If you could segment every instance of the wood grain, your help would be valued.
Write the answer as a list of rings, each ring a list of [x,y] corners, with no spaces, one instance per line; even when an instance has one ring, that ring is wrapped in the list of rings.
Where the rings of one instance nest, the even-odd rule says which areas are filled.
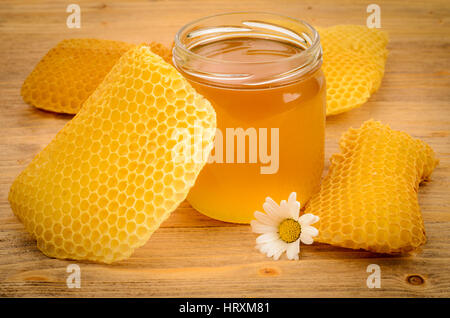
[[[67,29],[66,24],[66,1],[2,1],[0,5],[0,148],[0,296],[7,297],[221,297],[450,297],[450,70],[450,6],[447,0],[421,1],[375,1],[381,6],[382,26],[390,34],[389,53],[385,76],[380,90],[361,108],[327,119],[326,157],[336,152],[338,137],[350,127],[357,127],[368,118],[374,118],[426,141],[435,149],[440,161],[431,181],[420,187],[419,197],[429,241],[419,251],[400,257],[390,257],[318,244],[302,246],[301,261],[272,261],[254,250],[254,235],[246,225],[235,225],[212,220],[198,213],[184,202],[142,248],[138,249],[130,259],[110,266],[81,262],[82,280],[81,289],[68,289],[66,285],[66,266],[72,262],[47,258],[38,250],[23,226],[12,213],[7,198],[10,185],[16,176],[53,137],[71,117],[37,110],[25,104],[20,97],[20,87],[25,78],[45,52],[63,38],[90,37],[138,42],[154,40],[170,45],[177,29],[193,19],[220,12],[251,10],[275,12],[305,19],[318,27],[339,24],[365,24],[367,1],[273,1],[225,0],[203,1],[114,1],[96,2],[76,1],[82,8],[82,29]],[[368,289],[366,267],[373,263],[381,265],[381,289]]]

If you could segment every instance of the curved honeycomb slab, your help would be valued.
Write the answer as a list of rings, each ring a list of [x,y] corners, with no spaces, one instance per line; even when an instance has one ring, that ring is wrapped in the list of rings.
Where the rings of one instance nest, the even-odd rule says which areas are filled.
[[[384,64],[380,63],[374,63],[372,58],[349,52],[326,56],[324,54],[323,70],[326,78],[327,90],[327,115],[333,115],[345,112],[360,106],[366,102],[374,92],[378,90],[384,73]]]
[[[35,239],[40,250],[50,257],[86,260],[109,263],[127,258],[135,248],[143,245],[151,235],[186,196],[208,156],[195,157],[191,160],[173,160],[180,144],[189,143],[207,155],[212,148],[216,122],[215,113],[209,102],[197,93],[179,73],[146,46],[138,46],[125,53],[104,80],[86,101],[80,111],[32,161],[13,183],[9,196],[12,209]],[[180,136],[187,136],[184,141]]]
[[[305,213],[312,213],[320,217],[317,227],[319,231],[318,242],[355,249],[363,249],[380,253],[395,253],[411,251],[426,242],[425,231],[417,197],[417,193],[420,182],[429,178],[437,163],[433,150],[424,142],[414,138],[403,132],[392,130],[386,125],[370,120],[357,129],[351,129],[344,134],[340,141],[341,153],[331,156],[331,164],[328,174],[323,180],[320,191],[309,202]]]
[[[124,53],[136,45],[118,41],[91,39],[71,39],[61,41],[45,55],[26,79],[20,91],[24,101],[38,108],[59,113],[76,114],[87,99],[102,81],[114,65]],[[153,42],[148,45],[152,51],[162,57],[167,61],[171,61],[171,52],[160,43]]]
[[[323,70],[326,78],[327,86],[327,115],[334,115],[342,113],[358,107],[365,103],[373,93],[377,91],[380,86],[384,73],[388,50],[386,48],[388,41],[387,33],[378,29],[371,29],[364,26],[352,25],[339,25],[327,28],[319,29],[323,51]]]

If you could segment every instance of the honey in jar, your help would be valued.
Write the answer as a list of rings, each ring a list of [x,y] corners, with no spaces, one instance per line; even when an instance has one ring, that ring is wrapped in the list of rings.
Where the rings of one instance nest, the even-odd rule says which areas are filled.
[[[206,215],[219,220],[238,223],[250,223],[254,212],[261,209],[267,195],[278,201],[286,199],[292,191],[297,192],[298,199],[303,206],[319,187],[324,160],[325,108],[325,80],[321,69],[322,55],[318,33],[310,26],[302,21],[270,14],[254,13],[231,13],[201,19],[185,26],[177,34],[174,50],[174,64],[197,91],[211,102],[217,113],[217,130],[215,144],[208,163],[201,172],[188,196],[188,200],[195,209]]]

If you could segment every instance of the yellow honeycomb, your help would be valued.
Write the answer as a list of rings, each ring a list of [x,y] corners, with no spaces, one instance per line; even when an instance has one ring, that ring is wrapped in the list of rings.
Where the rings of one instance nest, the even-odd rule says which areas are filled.
[[[26,79],[22,87],[21,93],[24,101],[38,108],[50,111],[71,114],[76,114],[86,99],[90,96],[121,56],[135,45],[123,42],[106,40],[90,39],[71,39],[61,41],[45,55]],[[149,44],[152,51],[162,57],[167,61],[171,61],[171,52],[161,44],[153,42]]]
[[[327,84],[327,115],[335,115],[352,109],[360,106],[366,102],[369,98],[379,87],[384,74],[385,64],[387,57],[387,51],[386,47],[388,40],[387,33],[377,29],[371,29],[364,26],[350,25],[339,25],[319,30],[323,52],[323,69]]]
[[[156,42],[152,42],[148,44],[147,44],[150,48],[151,51],[156,54],[163,58],[164,61],[170,64],[172,64],[172,49],[168,49],[167,47],[160,43]]]
[[[323,70],[326,78],[327,90],[327,115],[333,115],[348,111],[364,104],[379,87],[384,73],[384,64],[378,63],[374,63],[370,57],[349,52],[326,56],[324,56]]]
[[[392,253],[407,252],[423,244],[426,240],[423,222],[417,198],[419,183],[429,178],[437,163],[433,150],[424,142],[414,138],[403,132],[393,130],[379,122],[369,120],[357,129],[351,129],[344,134],[340,141],[341,153],[332,155],[330,169],[323,181],[319,193],[313,196],[304,213],[312,213],[320,217],[318,225],[319,234],[317,241],[343,247],[367,250],[380,253]]]
[[[143,245],[151,235],[186,196],[207,158],[197,156],[191,159],[175,156],[180,145],[192,143],[192,149],[202,150],[207,155],[212,148],[216,122],[215,112],[210,103],[195,91],[173,66],[166,63],[147,46],[143,45],[134,48],[124,54],[92,95],[88,98],[79,112],[33,160],[14,182],[10,190],[9,199],[12,209],[24,224],[26,229],[37,241],[38,248],[50,257],[86,260],[109,263],[127,258],[135,248]]]

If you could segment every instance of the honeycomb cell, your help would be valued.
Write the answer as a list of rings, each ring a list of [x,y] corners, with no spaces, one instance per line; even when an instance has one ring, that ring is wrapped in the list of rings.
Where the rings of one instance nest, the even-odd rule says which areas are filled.
[[[98,86],[114,65],[124,53],[136,45],[118,41],[91,39],[71,39],[61,41],[45,55],[26,79],[22,87],[21,92],[24,101],[38,108],[61,113],[76,114],[84,102]],[[153,42],[148,45],[153,52],[159,55],[167,62],[171,62],[171,52],[160,43]],[[141,84],[143,80],[137,79]]]
[[[432,149],[426,143],[403,132],[393,130],[389,127],[370,119],[357,129],[351,129],[342,136],[340,143],[341,153],[332,155],[328,174],[323,180],[320,191],[312,197],[306,208],[305,213],[312,213],[320,217],[318,224],[319,235],[317,241],[343,247],[367,250],[382,253],[403,253],[414,249],[426,242],[424,226],[417,198],[417,193],[420,182],[428,179],[438,162]],[[377,165],[380,161],[384,165]]]
[[[387,51],[386,46],[388,42],[388,38],[386,33],[378,29],[371,29],[364,26],[352,25],[340,25],[318,30],[321,38],[321,42],[323,50],[323,64],[322,68],[324,72],[327,84],[327,115],[335,115],[352,109],[360,106],[366,102],[372,94],[376,92],[380,86],[384,74],[385,64],[387,57]]]
[[[135,248],[143,245],[151,235],[186,196],[206,160],[207,156],[203,159],[184,157],[180,160],[172,160],[180,143],[184,147],[190,143],[193,149],[200,149],[207,155],[212,147],[216,124],[215,112],[208,101],[196,93],[180,74],[147,46],[143,45],[134,48],[125,53],[104,80],[86,101],[80,111],[32,161],[16,179],[10,189],[9,200],[13,211],[24,224],[26,229],[37,241],[37,246],[46,255],[57,258],[84,259],[100,262],[109,263],[127,258]],[[137,94],[121,95],[123,89],[132,90],[136,93],[144,90],[143,86],[137,89],[127,85],[140,77],[145,71],[159,75],[159,82],[151,85],[180,81],[184,84],[176,88],[167,84],[174,92],[183,91],[188,95],[197,96],[192,102],[176,100],[171,103],[167,102],[165,107],[174,107],[176,111],[159,118],[164,121],[175,120],[178,126],[187,127],[182,131],[188,140],[179,139],[177,133],[159,130],[157,126],[146,125],[153,119],[150,111],[154,109],[158,113],[165,113],[165,108],[159,108],[155,101],[160,98],[164,99],[166,95],[153,95],[153,99],[144,99],[151,102],[142,104],[149,112],[140,113],[136,107],[130,108]],[[189,107],[196,119],[194,124],[174,117],[177,112],[187,112]],[[121,132],[120,143],[110,138],[115,130]],[[85,142],[91,140],[95,131],[100,142]],[[136,146],[135,140],[146,139],[141,146]],[[131,131],[124,131],[124,127],[131,127]],[[105,117],[105,108],[111,109]]]

